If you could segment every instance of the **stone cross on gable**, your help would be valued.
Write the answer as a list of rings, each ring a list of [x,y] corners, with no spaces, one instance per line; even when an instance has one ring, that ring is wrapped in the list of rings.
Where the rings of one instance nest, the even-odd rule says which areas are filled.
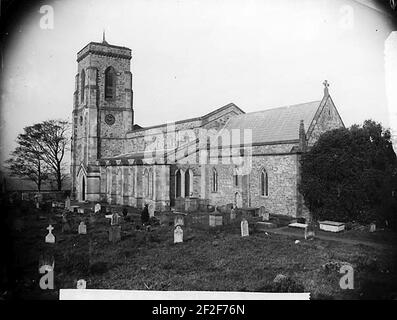
[[[50,224],[46,229],[48,230],[51,235],[53,229],[55,228],[51,226],[53,225]]]
[[[328,88],[329,86],[329,84],[327,80],[326,79],[323,83],[324,87],[324,94],[327,95],[329,94]]]

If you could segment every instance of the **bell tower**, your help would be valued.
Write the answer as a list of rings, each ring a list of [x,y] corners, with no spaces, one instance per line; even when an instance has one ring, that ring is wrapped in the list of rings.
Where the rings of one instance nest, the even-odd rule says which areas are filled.
[[[73,129],[71,154],[72,194],[75,199],[82,201],[99,201],[100,179],[99,169],[95,163],[98,159],[111,157],[123,153],[124,140],[127,132],[132,130],[134,118],[133,105],[132,76],[130,71],[131,49],[113,45],[106,42],[104,34],[103,41],[90,43],[77,53],[78,72],[75,79],[75,85],[73,115]]]

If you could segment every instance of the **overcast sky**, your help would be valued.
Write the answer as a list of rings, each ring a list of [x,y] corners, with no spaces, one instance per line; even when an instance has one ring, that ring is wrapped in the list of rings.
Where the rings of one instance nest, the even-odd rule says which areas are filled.
[[[389,118],[385,87],[384,44],[392,29],[391,17],[350,0],[279,0],[275,1],[255,0],[214,0],[208,1],[176,0],[63,0],[50,2],[54,10],[54,28],[47,30],[40,29],[40,7],[27,14],[10,36],[12,41],[4,53],[1,107],[1,160],[6,159],[14,147],[17,134],[22,132],[23,127],[43,120],[55,118],[71,118],[75,75],[77,71],[76,53],[90,41],[102,41],[102,30],[106,28],[106,40],[111,44],[132,48],[132,58],[135,122],[142,126],[153,125],[202,115],[231,102],[248,112],[321,99],[323,94],[323,82],[326,78],[330,84],[330,93],[346,126],[371,118],[388,126]]]

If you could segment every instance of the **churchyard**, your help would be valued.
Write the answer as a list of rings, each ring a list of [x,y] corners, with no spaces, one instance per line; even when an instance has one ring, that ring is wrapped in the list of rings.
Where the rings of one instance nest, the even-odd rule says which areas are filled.
[[[16,280],[15,297],[26,299],[58,299],[60,288],[78,288],[153,290],[185,290],[271,292],[310,292],[313,299],[388,299],[397,297],[397,264],[394,246],[397,239],[396,232],[379,229],[372,233],[366,229],[346,230],[333,236],[337,241],[320,239],[326,232],[317,230],[314,237],[305,239],[303,229],[285,227],[288,223],[270,216],[267,223],[282,224],[283,228],[265,228],[256,222],[262,222],[262,217],[238,211],[218,213],[200,212],[184,214],[166,213],[158,215],[150,227],[142,227],[140,219],[140,210],[104,205],[94,208],[94,204],[79,205],[67,203],[74,212],[67,212],[63,205],[37,206],[31,202],[22,201],[7,205],[8,222],[12,232],[6,237],[12,247],[13,276]],[[341,274],[339,269],[344,265],[350,265],[354,271],[354,289],[342,289],[340,285]],[[54,289],[40,289],[40,280],[48,269],[54,271]],[[374,245],[358,244],[349,240],[369,242]],[[287,230],[289,234],[277,234],[278,230]]]

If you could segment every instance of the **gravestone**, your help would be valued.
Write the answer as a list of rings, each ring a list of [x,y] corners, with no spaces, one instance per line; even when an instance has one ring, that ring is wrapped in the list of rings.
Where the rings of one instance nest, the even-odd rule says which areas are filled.
[[[177,225],[184,226],[184,220],[183,216],[179,215],[176,215],[174,219],[174,226],[176,227]]]
[[[109,232],[109,241],[113,243],[115,243],[121,240],[121,226],[115,225],[114,225],[110,227]]]
[[[376,224],[375,223],[371,223],[370,226],[369,232],[371,232],[371,233],[376,231]]]
[[[221,226],[223,225],[223,216],[219,214],[210,214],[209,217],[209,225],[210,227]]]
[[[182,243],[183,241],[183,230],[181,226],[179,225],[177,225],[174,230],[174,243]]]
[[[86,289],[86,281],[83,279],[81,279],[77,281],[77,289]]]
[[[84,222],[85,221],[81,221],[78,227],[78,234],[87,234],[87,227]]]
[[[248,221],[245,219],[244,218],[241,222],[241,236],[244,237],[249,236],[249,228]]]
[[[120,221],[120,217],[119,217],[118,213],[114,212],[111,217],[111,226],[114,226],[119,225]]]
[[[154,215],[154,206],[153,204],[149,204],[148,208],[149,216],[149,217],[153,217]]]
[[[40,203],[39,199],[37,195],[36,194],[34,198],[36,209],[40,209]]]
[[[315,230],[312,224],[308,224],[305,228],[304,230],[304,234],[305,240],[310,240],[314,239],[315,235]]]
[[[78,211],[79,214],[84,214],[85,213],[84,208],[80,208],[79,206]]]
[[[46,229],[50,232],[46,235],[45,240],[46,243],[55,243],[55,237],[52,233],[52,230],[55,228],[50,224]]]
[[[94,207],[94,213],[97,213],[101,211],[101,206],[98,202]]]
[[[237,210],[234,206],[231,210],[230,215],[230,220],[232,220],[236,219],[236,214]]]
[[[262,221],[269,221],[269,212],[266,210],[264,206],[261,206],[259,209],[259,216],[262,217]]]
[[[71,203],[70,197],[68,196],[65,201],[65,209],[69,211],[70,211]]]

